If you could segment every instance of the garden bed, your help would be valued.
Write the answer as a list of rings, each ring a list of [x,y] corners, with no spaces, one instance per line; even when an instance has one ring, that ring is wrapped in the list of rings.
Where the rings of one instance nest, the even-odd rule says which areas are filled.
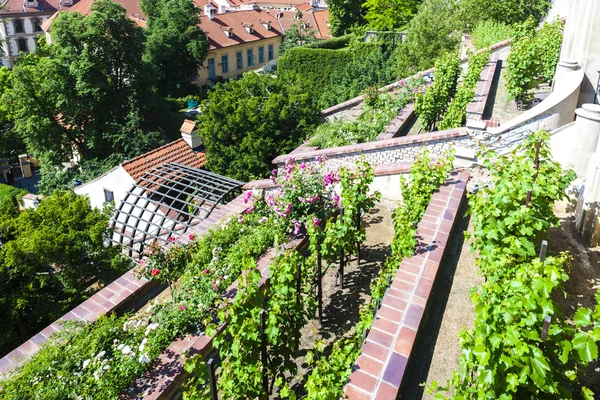
[[[310,320],[302,330],[301,349],[301,355],[314,348],[315,339],[320,338],[328,347],[327,351],[331,351],[331,345],[337,340],[343,337],[348,338],[354,334],[354,327],[359,319],[360,306],[367,303],[371,300],[370,287],[371,280],[376,276],[382,265],[390,254],[390,245],[393,234],[393,227],[392,212],[395,207],[391,204],[379,203],[364,218],[366,229],[366,241],[361,250],[361,265],[357,266],[355,257],[350,258],[345,268],[344,289],[337,285],[336,273],[339,267],[339,263],[332,264],[323,278],[324,318],[322,325],[317,319]],[[299,368],[298,375],[292,382],[292,387],[298,396],[304,395],[303,382],[307,377],[311,370],[306,363],[304,356],[300,356],[296,361]]]
[[[463,327],[473,329],[474,312],[469,293],[471,288],[482,283],[483,279],[478,273],[475,263],[475,255],[471,253],[468,242],[464,241],[464,235],[457,235],[457,257],[449,260],[448,271],[455,271],[448,281],[446,288],[440,290],[441,308],[428,324],[432,332],[432,340],[420,342],[415,361],[418,366],[412,371],[411,384],[402,394],[407,398],[416,399],[421,397],[432,400],[434,396],[425,393],[419,382],[425,382],[425,387],[430,386],[433,381],[444,382],[450,379],[454,371],[458,369],[461,350],[458,340],[458,334]],[[577,235],[573,214],[561,214],[561,228],[552,228],[549,232],[549,254],[556,254],[565,250],[573,255],[569,271],[570,278],[564,285],[569,297],[557,296],[556,300],[570,319],[579,306],[593,307],[595,303],[594,294],[600,287],[600,248],[591,248]],[[582,377],[582,383],[596,393],[600,393],[600,383],[598,379],[599,361],[588,366]],[[473,229],[468,217],[461,223],[470,233]]]

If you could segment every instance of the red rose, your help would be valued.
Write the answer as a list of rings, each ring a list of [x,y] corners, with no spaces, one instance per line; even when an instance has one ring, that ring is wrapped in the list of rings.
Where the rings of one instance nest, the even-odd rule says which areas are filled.
[[[160,274],[160,270],[156,268],[155,268],[153,269],[152,269],[151,273],[153,277],[155,277],[159,275]]]

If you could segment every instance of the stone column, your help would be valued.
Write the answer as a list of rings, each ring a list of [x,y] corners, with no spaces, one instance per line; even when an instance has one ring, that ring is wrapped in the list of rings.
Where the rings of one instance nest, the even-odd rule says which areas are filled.
[[[578,199],[575,213],[577,229],[584,238],[590,241],[594,246],[600,242],[600,225],[598,204],[600,203],[600,145],[599,141],[600,133],[600,105],[592,104],[585,104],[580,108],[576,110],[577,117],[573,131],[576,136],[576,144],[572,149],[572,158],[577,174],[585,177],[580,195]],[[585,172],[580,173],[585,168]]]
[[[569,152],[569,160],[573,163],[575,172],[580,176],[587,176],[589,171],[588,167],[590,162],[591,156],[595,153],[600,155],[600,145],[599,141],[600,133],[600,105],[590,104],[585,104],[580,108],[576,109],[575,113],[577,115],[573,129],[574,136]]]

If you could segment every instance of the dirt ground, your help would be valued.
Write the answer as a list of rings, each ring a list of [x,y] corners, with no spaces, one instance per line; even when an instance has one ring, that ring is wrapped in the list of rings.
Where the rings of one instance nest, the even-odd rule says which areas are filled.
[[[382,264],[389,255],[389,247],[393,235],[392,206],[385,204],[377,204],[364,219],[366,226],[367,239],[361,250],[361,264],[358,268],[354,256],[344,268],[344,290],[336,285],[336,274],[339,264],[330,265],[323,279],[323,321],[322,325],[316,319],[309,322],[302,331],[301,348],[301,356],[297,361],[299,368],[298,378],[290,383],[298,396],[304,394],[302,383],[309,372],[308,366],[305,362],[306,351],[313,349],[315,340],[321,339],[329,346],[339,338],[350,336],[354,331],[354,326],[358,322],[360,307],[370,300],[370,283],[372,278],[376,276]]]
[[[493,102],[493,106],[489,115],[484,115],[484,119],[493,118],[497,118],[502,123],[506,122],[522,113],[522,111],[517,110],[517,105],[514,99],[511,99],[506,86],[505,74],[506,68],[506,64],[504,61],[501,65],[501,71],[497,85],[497,89],[490,94],[491,98],[488,100]]]
[[[464,229],[473,230],[467,219],[463,219],[455,231],[453,248],[457,256],[449,255],[442,269],[446,275],[454,273],[448,280],[435,288],[435,304],[425,322],[424,331],[430,331],[432,335],[425,335],[418,341],[413,364],[407,372],[410,384],[405,387],[400,399],[432,399],[433,396],[425,394],[420,382],[425,382],[428,387],[434,379],[444,384],[459,366],[460,348],[457,335],[463,327],[472,328],[474,319],[473,308],[469,296],[469,289],[481,283],[482,279],[477,273],[474,255],[470,253],[469,245],[459,233]],[[574,257],[569,268],[570,279],[565,283],[566,298],[558,292],[555,299],[564,312],[565,317],[570,318],[579,307],[594,307],[594,294],[600,287],[600,248],[589,248],[577,235],[574,229],[574,217],[570,214],[560,214],[562,227],[549,230],[548,237],[548,255],[567,251]],[[580,384],[586,386],[596,393],[600,393],[600,362],[596,362],[587,367],[582,373]],[[466,228],[460,229],[460,224]]]

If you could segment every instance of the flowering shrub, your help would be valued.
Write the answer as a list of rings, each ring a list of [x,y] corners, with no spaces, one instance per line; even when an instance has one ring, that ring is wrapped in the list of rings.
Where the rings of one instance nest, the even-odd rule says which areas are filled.
[[[265,196],[266,202],[276,217],[287,219],[293,226],[291,233],[298,234],[305,231],[302,227],[307,223],[312,223],[314,216],[324,221],[336,206],[334,186],[339,180],[339,175],[334,171],[327,171],[323,169],[327,158],[322,158],[316,163],[296,163],[293,158],[289,158],[285,163],[283,174],[273,179],[280,187],[276,192]]]
[[[381,94],[375,86],[370,86],[363,94],[363,101],[366,106],[370,108],[375,109],[379,105],[380,99],[380,94]]]
[[[315,343],[315,352],[308,352],[306,358],[307,362],[313,369],[306,382],[305,386],[307,393],[305,399],[309,400],[338,399],[344,396],[343,389],[350,375],[352,366],[360,353],[363,332],[371,328],[376,310],[375,303],[382,298],[389,285],[389,279],[394,276],[401,260],[401,255],[410,255],[414,252],[416,243],[414,227],[421,218],[435,190],[446,178],[452,163],[451,153],[432,164],[428,153],[420,153],[411,169],[409,180],[401,182],[403,204],[395,210],[395,215],[402,214],[407,218],[395,218],[395,233],[392,242],[392,256],[389,257],[377,276],[371,281],[371,301],[361,309],[360,318],[351,337],[341,339],[335,342],[329,356],[325,354],[325,345],[321,342]]]

